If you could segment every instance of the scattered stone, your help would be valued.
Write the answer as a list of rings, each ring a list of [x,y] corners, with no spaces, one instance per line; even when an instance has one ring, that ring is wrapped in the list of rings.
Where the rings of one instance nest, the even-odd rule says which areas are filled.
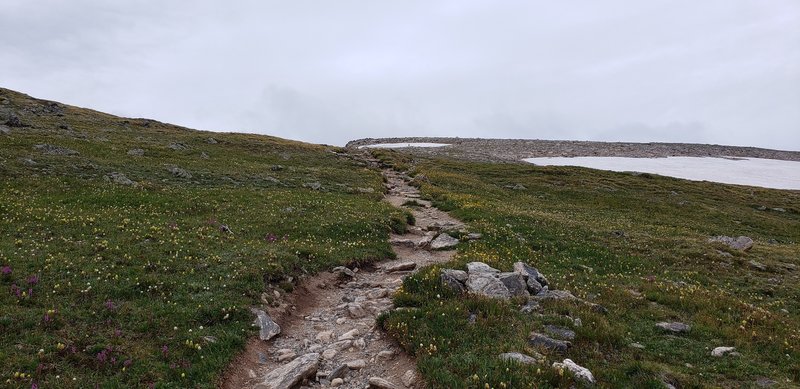
[[[332,269],[333,272],[343,274],[349,277],[353,278],[357,277],[354,271],[346,267],[342,266],[337,266]]]
[[[529,313],[537,311],[541,308],[539,302],[534,299],[529,299],[525,305],[520,308],[520,312],[525,313]]]
[[[106,179],[114,183],[122,185],[133,186],[137,184],[137,183],[131,180],[121,173],[115,172],[110,172],[106,177]]]
[[[315,338],[317,341],[324,342],[328,342],[332,339],[333,335],[333,331],[322,331],[317,334]]]
[[[500,280],[508,290],[511,296],[520,296],[529,297],[530,295],[528,291],[526,282],[522,275],[518,273],[512,272],[505,273],[500,273],[499,276]]]
[[[576,379],[583,382],[592,385],[596,382],[591,372],[587,369],[575,363],[570,359],[564,359],[562,363],[555,362],[552,367],[559,370],[567,370],[573,373]]]
[[[376,356],[378,360],[388,361],[394,358],[395,354],[393,351],[388,350],[384,350],[379,352]]]
[[[166,165],[167,170],[175,176],[175,177],[187,179],[191,179],[192,175],[187,171],[175,165]]]
[[[215,138],[211,137],[210,137],[206,139],[206,143],[211,144],[217,144],[218,142]]]
[[[498,356],[501,360],[519,363],[525,365],[529,365],[538,363],[537,358],[531,357],[531,356],[516,352],[512,352],[508,353],[503,353]],[[540,354],[538,357],[541,358]]]
[[[391,245],[395,246],[412,248],[417,247],[417,243],[410,239],[400,238],[391,238],[389,242]]]
[[[366,295],[367,299],[371,299],[371,300],[383,298],[388,297],[389,293],[388,289],[383,288],[380,288],[369,291]]]
[[[711,355],[715,357],[721,357],[727,354],[732,353],[735,349],[735,347],[726,347],[722,346],[724,347],[717,347],[712,350]]]
[[[359,335],[359,332],[357,328],[349,331],[339,336],[338,339],[339,341],[346,340],[351,340],[355,339],[355,337]]]
[[[278,350],[277,354],[278,354],[277,358],[278,362],[282,363],[289,360],[292,360],[297,357],[296,353],[293,350],[289,349],[280,349],[282,350]]]
[[[335,378],[331,380],[330,385],[330,386],[335,387],[341,386],[344,382],[345,381],[341,378]]]
[[[709,239],[709,242],[719,242],[724,244],[736,250],[746,251],[750,249],[754,245],[754,241],[750,238],[745,236],[740,236],[735,238],[727,236],[717,236]]]
[[[11,133],[11,132],[10,128],[4,125],[0,125],[0,134],[5,135],[7,135]]]
[[[539,293],[532,297],[533,299],[540,300],[576,300],[577,298],[571,293],[567,291],[559,290],[550,290],[545,286]]]
[[[748,263],[749,266],[754,269],[761,271],[767,271],[767,266],[759,262],[754,260],[750,260]]]
[[[362,350],[366,348],[366,341],[363,339],[357,339],[354,343],[353,345],[358,348]]]
[[[482,239],[482,234],[480,233],[470,233],[465,236],[466,240],[477,240]]]
[[[459,243],[459,240],[445,233],[441,233],[430,243],[430,248],[433,250],[438,250],[451,248],[455,246]]]
[[[8,118],[4,124],[8,126],[9,127],[22,127],[24,126],[19,117],[15,115],[11,114]]]
[[[684,323],[676,322],[659,322],[655,326],[666,331],[677,333],[683,333],[688,332],[691,328],[690,326]]]
[[[338,354],[338,350],[337,350],[333,348],[330,348],[325,350],[322,354],[322,358],[326,360],[331,360]]]
[[[189,149],[189,146],[183,143],[177,142],[173,142],[175,143],[171,143],[168,147],[169,148],[176,151],[185,150]]]
[[[755,382],[757,386],[761,387],[762,388],[767,388],[777,384],[777,381],[771,379],[766,377],[758,377]]]
[[[200,157],[202,159],[210,159],[210,156],[205,152],[201,152]]]
[[[262,310],[254,308],[251,308],[251,312],[256,315],[254,322],[255,325],[259,326],[260,329],[259,336],[260,339],[266,341],[270,339],[279,334],[281,330],[279,325],[273,321],[267,313]]]
[[[640,349],[645,349],[645,346],[639,343],[634,342],[634,343],[629,344],[630,347]]]
[[[25,165],[28,166],[33,166],[37,165],[37,162],[29,158],[19,158],[19,161]]]
[[[366,312],[360,304],[356,303],[351,303],[347,305],[347,310],[350,316],[354,319],[359,319],[364,317],[368,314]]]
[[[309,182],[303,184],[303,187],[312,189],[313,190],[319,190],[322,188],[322,184],[318,182]]]
[[[362,369],[366,367],[366,361],[362,359],[358,359],[350,361],[349,361],[345,363],[345,366],[352,370],[358,370]]]
[[[571,347],[571,343],[567,341],[563,341],[550,338],[544,335],[533,332],[530,335],[528,343],[534,346],[539,347],[556,351],[563,354]]]
[[[416,373],[412,370],[408,369],[401,378],[401,380],[403,383],[407,388],[411,388],[414,384],[415,383],[417,378]]]
[[[388,265],[384,270],[388,273],[403,271],[409,271],[415,269],[417,265],[414,261],[406,261],[405,262],[395,263],[397,264]]]
[[[551,325],[544,325],[544,331],[548,334],[557,338],[564,340],[574,340],[576,336],[575,332],[567,328]]]
[[[46,154],[53,155],[69,156],[74,155],[80,155],[77,151],[62,147],[49,144],[38,144],[34,145],[34,149]]]
[[[299,383],[303,380],[313,376],[319,367],[320,355],[316,353],[310,353],[299,357],[288,363],[275,369],[268,373],[262,378],[262,382],[256,385],[255,388],[260,389],[283,389],[290,388]]]
[[[398,389],[400,388],[389,381],[379,377],[374,376],[370,377],[368,381],[371,388],[384,389]]]
[[[327,375],[327,378],[331,380],[338,378],[344,377],[349,370],[350,370],[346,365],[342,364],[343,365],[339,365],[334,369]]]
[[[145,150],[136,148],[138,149],[131,149],[127,151],[127,155],[133,156],[140,157],[144,156],[145,152]]]

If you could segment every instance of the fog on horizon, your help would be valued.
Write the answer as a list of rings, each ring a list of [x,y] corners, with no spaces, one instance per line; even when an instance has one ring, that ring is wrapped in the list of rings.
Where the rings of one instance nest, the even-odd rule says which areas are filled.
[[[318,143],[343,144],[358,137],[439,136],[710,143],[800,150],[800,2],[793,0],[665,1],[631,2],[619,0],[558,2],[465,0],[381,2],[360,1],[316,2],[311,1],[169,2],[134,0],[107,2],[96,0],[56,1],[4,0],[0,6],[0,86],[35,96],[130,117],[145,117],[199,129],[261,133]]]

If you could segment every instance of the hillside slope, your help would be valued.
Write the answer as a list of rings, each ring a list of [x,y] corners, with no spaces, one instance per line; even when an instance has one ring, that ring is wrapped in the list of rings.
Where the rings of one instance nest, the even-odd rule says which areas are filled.
[[[403,230],[406,215],[380,201],[383,189],[381,176],[332,147],[295,142],[267,136],[202,132],[144,119],[127,119],[35,98],[0,88],[0,334],[0,381],[11,387],[138,387],[157,384],[161,387],[213,387],[224,368],[252,334],[250,305],[270,303],[274,295],[289,292],[296,277],[345,263],[373,261],[393,256],[386,239],[391,228]]]

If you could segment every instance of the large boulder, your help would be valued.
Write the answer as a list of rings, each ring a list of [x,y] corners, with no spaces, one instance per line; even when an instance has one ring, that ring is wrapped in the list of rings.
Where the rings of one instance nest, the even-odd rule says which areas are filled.
[[[535,268],[525,263],[521,262],[516,262],[513,266],[514,272],[521,274],[527,281],[532,279],[541,286],[540,288],[549,284],[545,276],[542,274]]]
[[[299,383],[304,379],[312,377],[317,371],[320,361],[320,353],[309,353],[296,358],[290,362],[271,371],[263,377],[261,382],[254,386],[258,389],[288,389],[293,387]]]
[[[466,290],[465,283],[468,277],[466,272],[458,270],[448,269],[442,269],[440,276],[442,282],[444,286],[452,290],[457,293],[464,293]]]
[[[476,273],[499,273],[500,271],[491,267],[483,262],[471,262],[466,264],[467,272],[471,274]]]

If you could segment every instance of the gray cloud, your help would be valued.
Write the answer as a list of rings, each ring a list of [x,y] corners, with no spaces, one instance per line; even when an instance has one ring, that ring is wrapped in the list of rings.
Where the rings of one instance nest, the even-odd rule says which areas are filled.
[[[4,0],[0,6],[0,85],[35,95],[127,116],[148,117],[202,129],[256,132],[309,141],[340,144],[357,137],[404,135],[509,137],[525,138],[705,142],[800,150],[800,3],[793,0],[738,0],[720,1],[659,0],[632,3],[620,0],[560,2],[467,0],[380,2],[346,0],[334,2],[298,1],[185,2],[132,0],[114,1]]]

